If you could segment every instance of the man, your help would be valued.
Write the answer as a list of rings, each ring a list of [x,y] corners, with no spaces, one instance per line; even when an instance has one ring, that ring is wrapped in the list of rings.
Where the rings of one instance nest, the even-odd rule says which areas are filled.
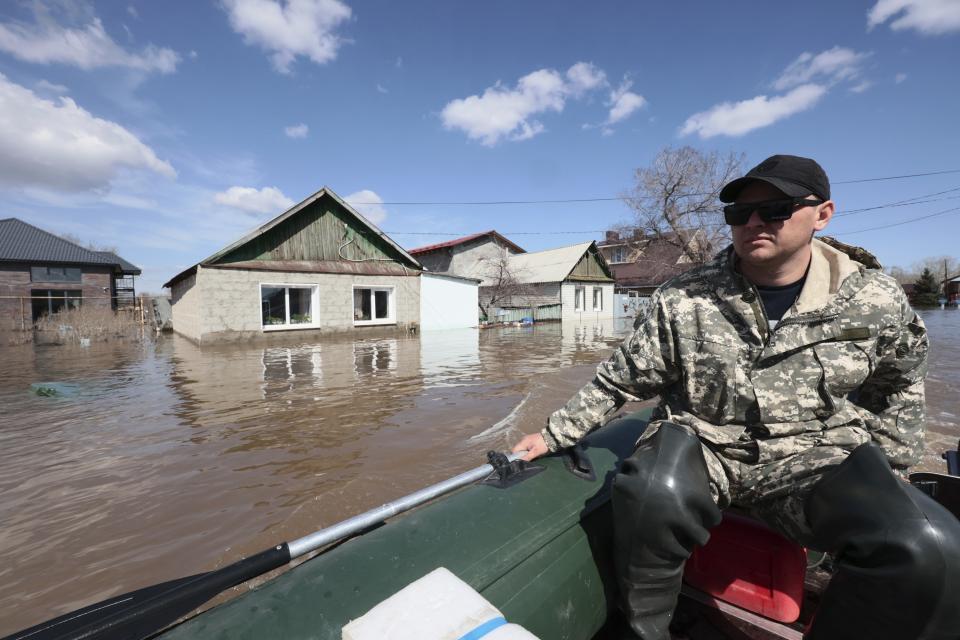
[[[624,462],[611,491],[615,523],[615,555],[623,609],[636,636],[647,640],[669,638],[668,627],[681,585],[683,565],[695,546],[705,544],[723,509],[734,504],[806,546],[836,554],[837,572],[823,596],[808,638],[960,638],[960,610],[955,599],[960,587],[960,521],[892,473],[916,463],[922,451],[927,338],[923,323],[910,307],[901,288],[866,251],[813,235],[827,226],[835,210],[826,173],[814,160],[777,154],[725,186],[719,194],[734,242],[711,263],[681,275],[657,289],[633,333],[597,371],[596,377],[550,418],[544,431],[523,438],[513,450],[526,452],[527,460],[574,444],[625,402],[660,396],[658,407],[633,456]]]

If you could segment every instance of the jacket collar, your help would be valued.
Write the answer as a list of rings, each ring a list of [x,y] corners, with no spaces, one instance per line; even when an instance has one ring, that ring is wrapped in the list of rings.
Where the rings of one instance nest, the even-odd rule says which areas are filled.
[[[850,258],[845,252],[817,239],[813,239],[811,261],[804,285],[796,303],[797,314],[807,313],[822,309],[835,298],[845,280],[851,275],[858,272],[864,265]],[[737,269],[738,259],[731,244],[716,257],[711,266],[717,278],[716,292],[722,298],[741,297],[750,286]]]
[[[845,253],[815,238],[811,244],[812,252],[812,257],[806,280],[796,303],[796,309],[798,314],[811,312],[824,307],[833,299],[840,289],[847,277],[860,271],[861,265],[852,259]]]

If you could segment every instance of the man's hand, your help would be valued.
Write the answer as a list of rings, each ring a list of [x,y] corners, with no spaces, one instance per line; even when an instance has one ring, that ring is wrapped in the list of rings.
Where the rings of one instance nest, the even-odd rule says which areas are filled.
[[[518,444],[513,447],[512,452],[517,453],[526,451],[526,454],[521,458],[526,461],[530,461],[543,455],[549,452],[548,447],[543,437],[540,433],[536,433],[525,436]]]

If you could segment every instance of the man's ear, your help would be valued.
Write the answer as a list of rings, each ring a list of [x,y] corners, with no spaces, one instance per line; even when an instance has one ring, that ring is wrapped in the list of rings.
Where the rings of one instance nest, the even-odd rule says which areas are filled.
[[[827,226],[835,211],[835,205],[832,199],[818,205],[814,226],[814,230],[817,231],[823,230]]]

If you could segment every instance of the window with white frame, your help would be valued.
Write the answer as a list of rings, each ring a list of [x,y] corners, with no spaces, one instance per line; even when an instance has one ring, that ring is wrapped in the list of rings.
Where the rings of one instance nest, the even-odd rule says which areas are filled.
[[[318,298],[318,285],[312,285],[260,284],[261,311],[262,329],[271,330],[314,327],[318,325],[317,315],[319,303]]]
[[[616,263],[621,263],[626,261],[626,251],[624,246],[617,246],[619,247],[614,247],[612,251],[611,262]]]
[[[575,311],[583,311],[585,307],[585,288],[581,286],[577,286],[575,289]]]
[[[593,311],[603,311],[603,291],[602,287],[593,287]]]
[[[396,320],[395,313],[395,291],[393,286],[353,286],[353,317],[355,325],[395,324]]]

